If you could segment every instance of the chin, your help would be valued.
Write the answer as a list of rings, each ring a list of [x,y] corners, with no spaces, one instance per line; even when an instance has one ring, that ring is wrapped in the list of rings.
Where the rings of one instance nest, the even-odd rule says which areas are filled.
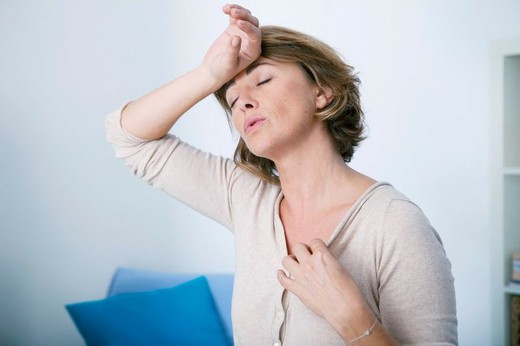
[[[271,160],[271,158],[269,154],[269,150],[266,149],[268,148],[257,146],[251,146],[247,145],[248,148],[251,153],[258,157],[267,159]]]
[[[248,142],[244,141],[249,151],[256,156],[262,158],[268,159],[272,161],[275,156],[275,147],[279,147],[273,141],[265,138],[257,137],[253,139],[250,138]]]

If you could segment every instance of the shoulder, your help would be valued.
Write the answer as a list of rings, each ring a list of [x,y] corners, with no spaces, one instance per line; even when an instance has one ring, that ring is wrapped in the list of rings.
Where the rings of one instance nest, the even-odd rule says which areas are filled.
[[[424,256],[431,259],[436,257],[441,262],[446,261],[446,256],[442,240],[439,234],[420,207],[394,188],[393,196],[389,199],[385,209],[383,227],[383,236],[389,256],[395,256],[396,253],[403,252],[412,258],[416,258]]]
[[[383,216],[389,213],[409,214],[422,213],[421,209],[407,197],[387,182],[378,182],[373,185],[361,196],[358,207],[363,210],[365,214],[371,215],[379,219]]]
[[[413,202],[405,195],[390,184],[385,182],[380,182],[373,185],[367,192],[366,204],[368,204],[371,208],[376,209],[379,213],[383,211],[385,215],[392,214],[398,214],[399,216],[414,215],[418,214],[425,216],[419,206]]]
[[[368,189],[367,192],[370,196],[371,201],[383,205],[387,205],[394,201],[403,201],[411,203],[410,199],[394,187],[389,183],[385,182],[377,182]]]
[[[370,207],[371,213],[378,216],[382,222],[381,227],[382,234],[387,240],[394,239],[406,239],[427,238],[431,241],[438,242],[442,241],[423,211],[420,207],[401,192],[388,183],[378,183],[373,188],[372,195],[368,198],[367,203]]]

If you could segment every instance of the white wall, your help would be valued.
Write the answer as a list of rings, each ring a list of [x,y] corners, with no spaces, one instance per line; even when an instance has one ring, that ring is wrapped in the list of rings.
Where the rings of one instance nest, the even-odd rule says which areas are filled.
[[[128,1],[1,1],[0,5],[0,327],[0,345],[82,345],[81,341],[63,307],[65,303],[101,298],[117,265],[176,271],[233,271],[233,245],[230,233],[135,179],[116,158],[104,138],[103,120],[106,113],[195,66],[216,34],[227,24],[220,12],[221,3],[214,1]],[[311,33],[336,47],[359,72],[370,135],[354,159],[353,166],[378,179],[389,181],[419,204],[441,234],[456,277],[460,345],[491,345],[488,239],[494,235],[489,223],[489,126],[494,126],[489,116],[488,46],[492,40],[520,36],[520,1],[338,1],[243,1],[257,14],[263,24],[280,24]],[[210,151],[230,156],[234,143],[222,113],[211,98],[195,108],[180,123],[177,131],[182,138]]]

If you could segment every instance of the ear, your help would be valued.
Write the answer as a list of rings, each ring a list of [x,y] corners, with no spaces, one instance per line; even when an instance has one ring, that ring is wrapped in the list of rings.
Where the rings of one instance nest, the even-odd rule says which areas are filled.
[[[326,87],[327,88],[319,88],[317,89],[316,100],[316,107],[319,111],[320,110],[326,107],[333,101],[334,97],[332,90],[330,88]]]

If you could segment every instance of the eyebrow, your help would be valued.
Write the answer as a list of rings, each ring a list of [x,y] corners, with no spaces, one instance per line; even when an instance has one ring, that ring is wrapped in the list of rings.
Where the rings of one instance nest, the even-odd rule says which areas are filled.
[[[248,66],[245,71],[246,75],[250,75],[255,69],[262,65],[269,65],[273,66],[273,64],[267,61],[257,61]],[[227,89],[237,83],[236,82],[234,79],[231,79],[226,85],[225,92],[227,92]]]

